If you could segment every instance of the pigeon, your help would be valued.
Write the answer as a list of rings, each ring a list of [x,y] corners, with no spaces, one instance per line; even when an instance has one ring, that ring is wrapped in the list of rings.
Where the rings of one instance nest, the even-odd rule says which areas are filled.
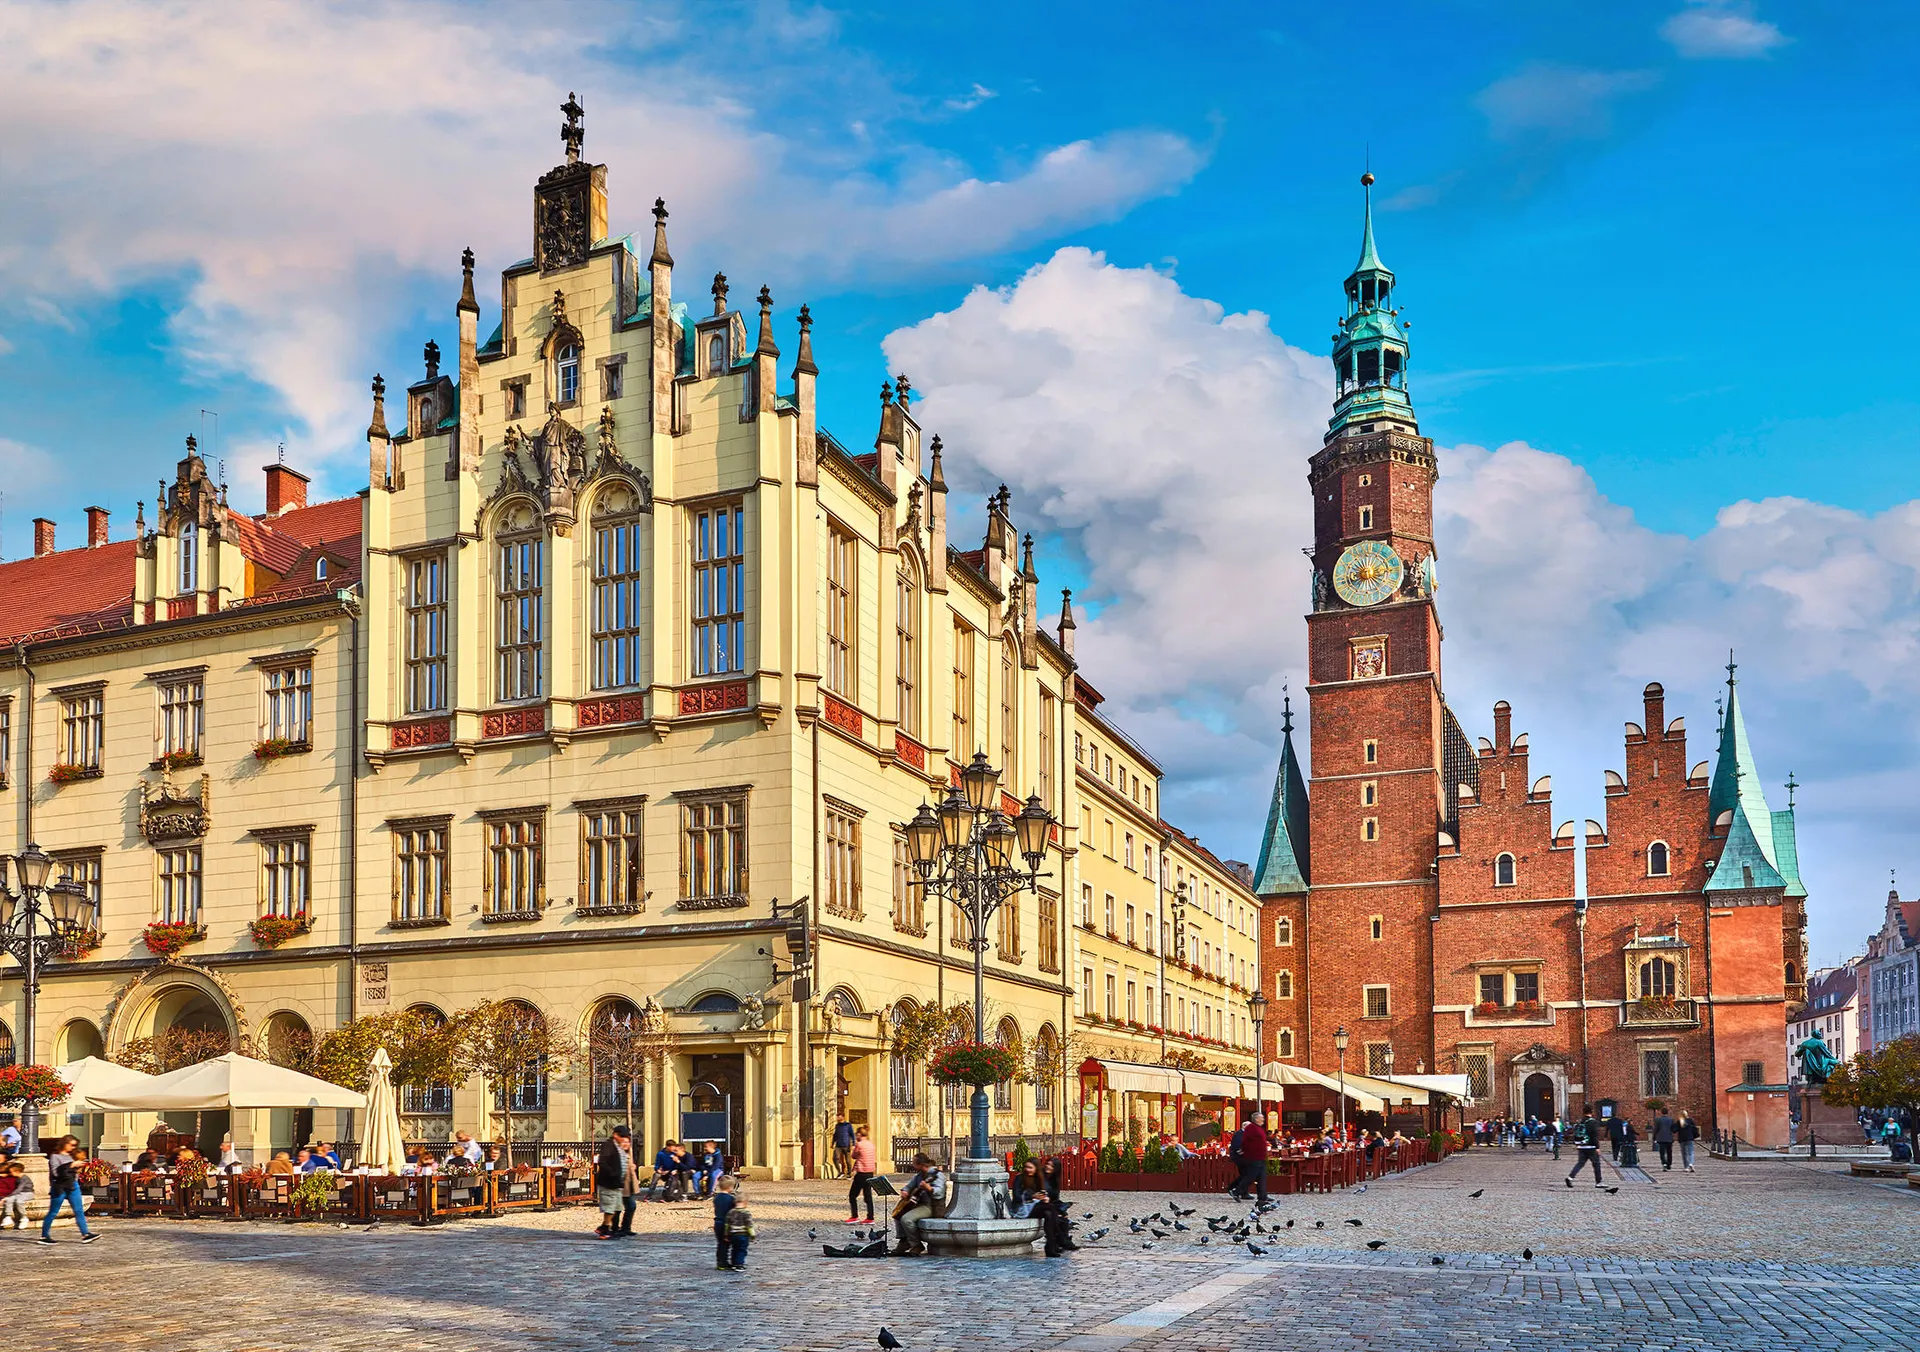
[[[1263,1234],[1267,1233],[1266,1227],[1262,1224],[1256,1221],[1254,1224],[1253,1229],[1257,1232]]]
[[[1156,1240],[1163,1240],[1169,1237],[1169,1232],[1154,1228],[1149,1231],[1154,1236]]]
[[[1529,1248],[1523,1248],[1522,1255],[1522,1259],[1526,1261],[1530,1261],[1534,1258],[1533,1251]]]
[[[1110,1218],[1113,1221],[1118,1221],[1119,1217],[1117,1213],[1113,1213]]]
[[[1605,1190],[1609,1195],[1616,1194],[1619,1190],[1619,1186],[1613,1186],[1605,1188]]]
[[[1207,1245],[1210,1243],[1211,1235],[1203,1235],[1198,1238],[1198,1245]]]
[[[1089,1241],[1097,1241],[1104,1238],[1109,1232],[1109,1228],[1103,1227],[1101,1229],[1091,1232],[1087,1237]]]
[[[1181,1221],[1176,1220],[1173,1224],[1174,1231],[1190,1231],[1192,1227]]]
[[[1325,1222],[1322,1220],[1316,1220],[1314,1223],[1316,1229],[1321,1229],[1322,1231],[1325,1227]]]
[[[1480,1189],[1473,1192],[1468,1195],[1470,1199],[1479,1199],[1483,1194],[1485,1189]]]
[[[1268,1250],[1256,1244],[1249,1242],[1246,1247],[1251,1255],[1258,1257],[1266,1254]]]
[[[1150,1250],[1154,1248],[1154,1241],[1147,1241],[1142,1243],[1141,1248],[1144,1250]]]
[[[1081,1219],[1090,1221],[1094,1219],[1094,1213],[1084,1213]]]
[[[877,1339],[878,1345],[889,1352],[895,1352],[903,1346],[887,1327],[881,1326],[878,1332]]]
[[[1170,1203],[1169,1208],[1175,1216],[1189,1216],[1194,1214],[1197,1208],[1190,1208],[1183,1210],[1171,1204]]]
[[[344,1229],[350,1228],[347,1223],[341,1222],[337,1224],[337,1228]]]
[[[379,1228],[380,1222],[376,1221],[364,1227],[363,1228],[363,1233],[371,1232]]]
[[[816,1228],[810,1227],[807,1232],[807,1236],[810,1241],[818,1240],[818,1233]]]
[[[1357,1227],[1361,1227],[1363,1223],[1360,1219],[1348,1219],[1345,1223],[1350,1226]]]
[[[1226,1215],[1208,1218],[1209,1225],[1220,1223],[1225,1224],[1230,1218]]]
[[[1285,1222],[1286,1228],[1294,1228],[1296,1221],[1290,1218]]]
[[[1440,1267],[1445,1265],[1445,1260],[1441,1256],[1435,1255],[1430,1258],[1431,1266]]]
[[[1387,1241],[1383,1240],[1372,1240],[1367,1242],[1366,1247],[1370,1250],[1377,1250],[1386,1246]]]

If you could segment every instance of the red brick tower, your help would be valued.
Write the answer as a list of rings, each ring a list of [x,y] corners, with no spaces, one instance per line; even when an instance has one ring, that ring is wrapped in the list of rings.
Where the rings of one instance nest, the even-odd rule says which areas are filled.
[[[1307,1059],[1316,1070],[1336,1068],[1335,1031],[1344,1027],[1350,1039],[1346,1069],[1380,1072],[1383,1048],[1391,1044],[1398,1073],[1433,1068],[1431,930],[1437,902],[1437,833],[1455,814],[1446,783],[1476,779],[1471,751],[1443,702],[1440,679],[1441,628],[1435,609],[1431,495],[1437,469],[1431,441],[1421,436],[1406,390],[1407,341],[1392,304],[1395,279],[1376,254],[1369,208],[1359,264],[1345,283],[1347,306],[1334,347],[1338,397],[1323,448],[1311,459],[1309,477],[1315,508],[1313,611],[1308,618],[1311,719],[1310,831],[1313,868],[1307,902]]]

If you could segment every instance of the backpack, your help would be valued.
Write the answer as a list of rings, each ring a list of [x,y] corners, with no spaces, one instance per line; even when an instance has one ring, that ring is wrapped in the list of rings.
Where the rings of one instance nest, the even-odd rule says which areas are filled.
[[[727,1236],[731,1239],[745,1238],[750,1239],[754,1238],[756,1233],[751,1213],[743,1206],[736,1204],[728,1213],[724,1223]]]

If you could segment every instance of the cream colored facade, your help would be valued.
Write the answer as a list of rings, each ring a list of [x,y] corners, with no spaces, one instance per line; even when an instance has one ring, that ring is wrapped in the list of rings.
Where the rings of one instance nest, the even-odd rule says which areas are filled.
[[[1069,627],[1050,635],[1037,625],[1038,574],[1000,491],[977,549],[950,543],[941,447],[917,425],[903,377],[883,394],[873,452],[855,456],[815,425],[815,370],[803,306],[784,373],[769,296],[743,314],[717,277],[698,317],[677,300],[663,207],[650,240],[606,237],[605,168],[576,160],[578,139],[536,189],[536,256],[501,273],[496,331],[484,342],[469,255],[452,372],[440,375],[437,354],[390,411],[377,380],[368,461],[349,587],[317,593],[315,545],[297,559],[214,498],[142,532],[129,621],[111,636],[32,636],[26,669],[0,660],[0,696],[35,718],[10,751],[18,840],[102,851],[103,946],[48,973],[40,999],[41,1060],[107,1048],[190,1014],[259,1045],[275,1019],[320,1033],[358,1015],[425,1005],[446,1014],[482,999],[522,999],[583,1038],[600,1010],[659,1003],[679,1037],[678,1056],[642,1090],[643,1148],[678,1135],[682,1100],[733,1106],[733,1149],[756,1174],[790,1177],[823,1160],[836,1119],[868,1123],[883,1151],[955,1125],[918,1073],[888,1053],[891,1022],[906,1005],[970,1000],[973,968],[961,917],[919,898],[897,829],[978,750],[1001,769],[1009,807],[1037,793],[1062,824],[1040,882],[994,921],[985,958],[991,1026],[1034,1046],[1075,1049],[1081,967],[1144,972],[1196,1031],[1165,1040],[1238,1065],[1251,1041],[1230,975],[1253,958],[1252,899],[1230,871],[1157,820],[1158,771],[1129,750],[1128,772],[1149,796],[1132,800],[1084,765]],[[140,829],[138,782],[161,783],[143,727],[159,717],[156,675],[205,668],[204,937],[171,962],[146,957],[139,933],[161,904],[165,850]],[[412,1133],[434,1140],[459,1127],[554,1141],[588,1141],[625,1114],[585,1061],[507,1088],[474,1083],[404,1100]],[[1186,885],[1185,941],[1206,975],[1072,924],[1068,899],[1118,889],[1164,932],[1179,885]],[[276,845],[296,827],[310,844],[311,931],[269,951],[252,942]],[[59,735],[59,690],[103,681],[108,746],[101,778],[56,787],[44,778]],[[308,654],[314,695],[309,751],[260,762],[262,679],[286,653]],[[994,1090],[996,1136],[1076,1133],[1078,1075],[1070,1062],[1039,1082]],[[240,540],[216,582],[180,572],[195,533]],[[1081,839],[1088,804],[1138,838],[1139,858],[1111,857]],[[305,1123],[261,1113],[231,1124],[242,1149],[285,1144]],[[312,596],[272,609],[243,603],[294,576]],[[110,1121],[108,1144],[140,1136],[151,1119]],[[1125,1034],[1129,1057],[1158,1060],[1158,1041]],[[803,919],[811,962],[792,971]],[[1092,715],[1093,742],[1121,743]]]

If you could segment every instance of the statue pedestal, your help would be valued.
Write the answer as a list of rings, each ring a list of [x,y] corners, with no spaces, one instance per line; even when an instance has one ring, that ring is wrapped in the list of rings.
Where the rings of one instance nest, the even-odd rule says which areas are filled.
[[[1040,1220],[1011,1218],[1012,1207],[1004,1166],[997,1160],[962,1159],[954,1168],[955,1196],[946,1216],[919,1221],[920,1236],[934,1254],[957,1256],[1014,1256],[1030,1251],[1032,1244],[1043,1236]]]
[[[1816,1137],[1819,1144],[1840,1147],[1852,1147],[1866,1144],[1866,1136],[1858,1122],[1857,1109],[1849,1106],[1827,1104],[1823,1098],[1824,1085],[1806,1084],[1801,1087],[1801,1115],[1795,1138],[1797,1144],[1804,1144]]]

